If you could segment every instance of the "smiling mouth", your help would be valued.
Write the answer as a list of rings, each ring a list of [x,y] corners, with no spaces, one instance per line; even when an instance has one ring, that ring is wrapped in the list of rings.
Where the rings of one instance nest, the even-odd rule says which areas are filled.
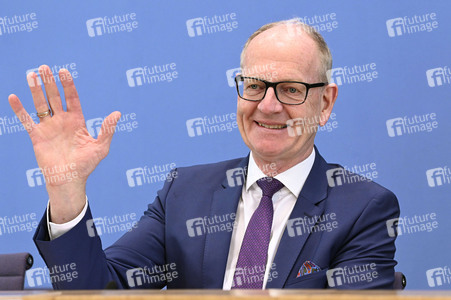
[[[256,121],[257,124],[261,127],[263,127],[269,129],[282,129],[287,128],[287,124],[281,125],[272,125],[261,123]]]

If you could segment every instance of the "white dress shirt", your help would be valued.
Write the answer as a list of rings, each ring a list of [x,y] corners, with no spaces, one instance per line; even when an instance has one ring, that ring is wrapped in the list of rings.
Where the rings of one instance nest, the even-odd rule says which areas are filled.
[[[307,159],[274,177],[284,184],[284,187],[273,195],[273,206],[274,210],[272,227],[268,251],[268,256],[263,285],[264,290],[268,279],[268,275],[287,222],[308,175],[312,168],[315,158],[315,151],[312,152]],[[223,285],[223,290],[230,290],[232,286],[235,270],[246,228],[262,197],[262,191],[256,182],[261,178],[267,177],[260,169],[255,162],[251,153],[249,160],[246,182],[243,186],[242,193],[238,206],[236,217],[236,225],[233,231],[229,251]]]
[[[315,151],[311,151],[313,152],[303,161],[289,169],[274,177],[284,184],[283,188],[273,195],[274,213],[270,240],[268,250],[268,257],[264,279],[263,288],[264,289],[268,279],[268,275],[280,241],[286,226],[289,217],[303,187],[306,179],[312,168],[315,158]],[[223,284],[223,289],[230,290],[232,285],[234,274],[244,234],[251,217],[258,206],[262,196],[262,192],[256,183],[257,180],[266,176],[259,168],[254,160],[251,151],[248,167],[248,171],[246,181],[243,187],[236,214],[236,225],[232,233],[231,241]],[[50,239],[54,239],[64,234],[77,225],[83,218],[87,210],[88,204],[86,196],[86,203],[82,211],[75,219],[63,224],[57,224],[49,221],[49,203],[47,209],[47,221]]]
[[[50,202],[48,202],[46,214],[47,218],[48,229],[50,240],[56,239],[77,225],[83,218],[86,213],[88,206],[88,199],[86,195],[86,200],[84,208],[78,216],[72,220],[68,222],[60,224],[50,222],[49,212],[50,210]]]

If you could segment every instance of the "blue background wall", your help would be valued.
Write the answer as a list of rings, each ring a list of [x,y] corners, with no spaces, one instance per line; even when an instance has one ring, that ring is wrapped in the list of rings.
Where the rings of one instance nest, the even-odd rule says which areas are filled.
[[[307,22],[319,27],[333,53],[335,69],[331,72],[332,80],[339,84],[339,95],[329,129],[318,132],[316,143],[322,155],[330,162],[337,162],[349,168],[373,163],[374,180],[392,190],[399,198],[402,217],[413,219],[415,224],[401,227],[397,243],[397,269],[406,273],[409,289],[451,289],[449,282],[434,286],[428,284],[426,273],[429,269],[451,267],[451,217],[451,181],[449,151],[450,147],[451,35],[451,3],[447,1],[264,1],[232,1],[223,2],[197,1],[83,1],[78,4],[71,1],[1,1],[0,18],[28,15],[28,20],[19,24],[23,31],[12,32],[13,26],[0,24],[0,132],[0,253],[29,251],[36,259],[34,267],[44,267],[43,263],[32,241],[34,230],[45,209],[48,198],[45,187],[38,177],[27,176],[27,170],[38,168],[27,133],[18,125],[6,97],[11,93],[17,94],[30,113],[35,111],[25,77],[26,72],[43,64],[60,66],[70,64],[90,132],[95,136],[96,120],[117,109],[131,118],[120,122],[121,130],[115,134],[109,155],[89,178],[87,191],[94,217],[123,218],[128,214],[129,220],[138,220],[164,182],[145,183],[126,175],[127,170],[158,166],[165,174],[165,165],[182,166],[212,162],[243,156],[249,153],[236,127],[217,133],[190,136],[186,121],[190,119],[228,115],[236,111],[236,91],[228,83],[227,71],[238,67],[240,51],[248,36],[265,23],[295,17],[308,17]],[[231,31],[211,33],[187,20],[235,14],[234,26]],[[172,64],[173,79],[150,83],[143,82],[138,69],[133,77],[127,75],[127,70]],[[108,33],[92,19],[127,15],[135,13],[131,31]],[[343,71],[373,63],[369,80],[354,81]],[[109,246],[124,232],[109,233],[105,228],[102,236],[103,246]],[[429,114],[436,123],[422,122],[419,117]],[[413,128],[426,128],[433,125],[431,130],[412,132]],[[404,123],[392,119],[405,118]]]

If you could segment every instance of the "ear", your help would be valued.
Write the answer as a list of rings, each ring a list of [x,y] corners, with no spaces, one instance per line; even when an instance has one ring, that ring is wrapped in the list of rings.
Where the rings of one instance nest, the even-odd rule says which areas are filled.
[[[329,118],[336,100],[338,95],[338,87],[335,83],[331,83],[326,86],[322,94],[321,105],[321,117],[319,123],[320,126],[324,126],[327,122]]]

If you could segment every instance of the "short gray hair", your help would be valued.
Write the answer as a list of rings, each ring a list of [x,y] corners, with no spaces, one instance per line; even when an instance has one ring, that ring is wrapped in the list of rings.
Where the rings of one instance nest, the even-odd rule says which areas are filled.
[[[327,44],[321,34],[312,27],[304,23],[298,18],[292,18],[294,19],[284,20],[280,21],[266,24],[261,27],[252,34],[248,39],[245,44],[241,53],[240,62],[240,67],[243,68],[245,52],[247,48],[250,43],[256,36],[265,31],[274,27],[281,25],[292,25],[306,33],[313,39],[317,46],[320,54],[320,64],[321,62],[320,70],[318,70],[319,79],[323,81],[327,81],[327,72],[332,69],[332,56],[329,48]]]

